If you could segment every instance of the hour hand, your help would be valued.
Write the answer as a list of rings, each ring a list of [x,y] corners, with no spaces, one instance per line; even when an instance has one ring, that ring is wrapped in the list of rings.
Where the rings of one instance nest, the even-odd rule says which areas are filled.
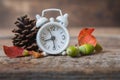
[[[53,40],[51,38],[49,39],[43,40],[46,41]]]
[[[43,41],[49,41],[50,40],[54,41],[55,40],[55,36],[50,36],[52,37]]]

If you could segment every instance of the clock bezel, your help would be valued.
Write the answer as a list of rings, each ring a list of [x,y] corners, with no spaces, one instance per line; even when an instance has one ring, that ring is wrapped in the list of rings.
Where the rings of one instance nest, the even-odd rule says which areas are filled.
[[[49,22],[45,24],[38,30],[36,38],[37,43],[39,48],[45,52],[49,54],[55,54],[53,55],[59,54],[65,50],[68,46],[70,41],[70,37],[68,31],[64,26],[57,22]],[[56,26],[60,27],[65,31],[66,35],[66,39],[67,39],[65,44],[62,49],[55,51],[50,51],[44,48],[40,40],[40,35],[41,31],[49,25],[53,24],[51,25],[58,25]]]

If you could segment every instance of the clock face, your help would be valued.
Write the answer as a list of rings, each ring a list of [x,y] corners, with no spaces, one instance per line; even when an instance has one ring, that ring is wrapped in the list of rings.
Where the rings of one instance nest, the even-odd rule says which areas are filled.
[[[59,24],[55,22],[51,22],[49,23],[48,23],[41,27],[37,34],[37,42],[39,47],[44,51],[50,54],[57,54],[61,52],[66,49],[67,45],[68,47],[69,39],[69,35],[67,29],[63,27]]]

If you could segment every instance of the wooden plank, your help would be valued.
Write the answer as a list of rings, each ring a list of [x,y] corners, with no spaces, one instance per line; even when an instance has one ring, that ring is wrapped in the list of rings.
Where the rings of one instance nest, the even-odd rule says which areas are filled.
[[[119,77],[120,76],[116,74],[120,74],[120,49],[119,51],[120,43],[120,39],[118,35],[117,28],[115,31],[114,29],[111,31],[108,30],[108,32],[106,31],[107,32],[106,35],[102,35],[105,33],[102,33],[104,29],[101,29],[101,30],[97,28],[98,34],[96,31],[95,34],[98,40],[102,45],[104,49],[103,52],[96,54],[85,56],[81,56],[76,58],[72,58],[68,56],[49,56],[42,58],[36,59],[30,56],[28,57],[13,58],[13,59],[6,57],[2,49],[2,45],[6,45],[10,46],[12,45],[11,38],[4,38],[0,39],[0,76],[0,80],[11,80],[19,79],[23,78],[27,80],[29,79],[30,80],[38,78],[50,79],[50,78],[54,80],[57,78],[58,80],[61,79],[66,79],[69,77],[70,80],[77,79],[81,79],[81,77],[86,78],[86,79],[90,78],[93,80],[94,80],[97,78],[102,79],[104,76],[105,80],[106,80],[109,78],[114,80],[114,79]],[[70,33],[71,37],[70,45],[74,45],[77,44],[77,38],[76,34],[79,32],[80,28],[72,28],[74,29],[70,29]],[[7,77],[9,77],[12,76],[10,79]],[[99,34],[100,33],[102,34]],[[114,36],[115,35],[117,36]],[[24,76],[25,75],[27,76]],[[29,77],[30,76],[32,77]]]

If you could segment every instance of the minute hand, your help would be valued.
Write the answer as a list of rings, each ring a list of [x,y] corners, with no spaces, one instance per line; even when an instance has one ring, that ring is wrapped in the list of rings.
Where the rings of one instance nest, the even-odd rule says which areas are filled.
[[[53,39],[53,49],[56,49],[55,45],[55,41]]]
[[[48,30],[49,32],[52,37],[52,34],[49,28]]]
[[[50,30],[51,29],[48,29],[49,33],[50,31],[51,39],[49,39],[53,41],[53,49],[56,49],[55,44],[55,36],[53,36]]]

